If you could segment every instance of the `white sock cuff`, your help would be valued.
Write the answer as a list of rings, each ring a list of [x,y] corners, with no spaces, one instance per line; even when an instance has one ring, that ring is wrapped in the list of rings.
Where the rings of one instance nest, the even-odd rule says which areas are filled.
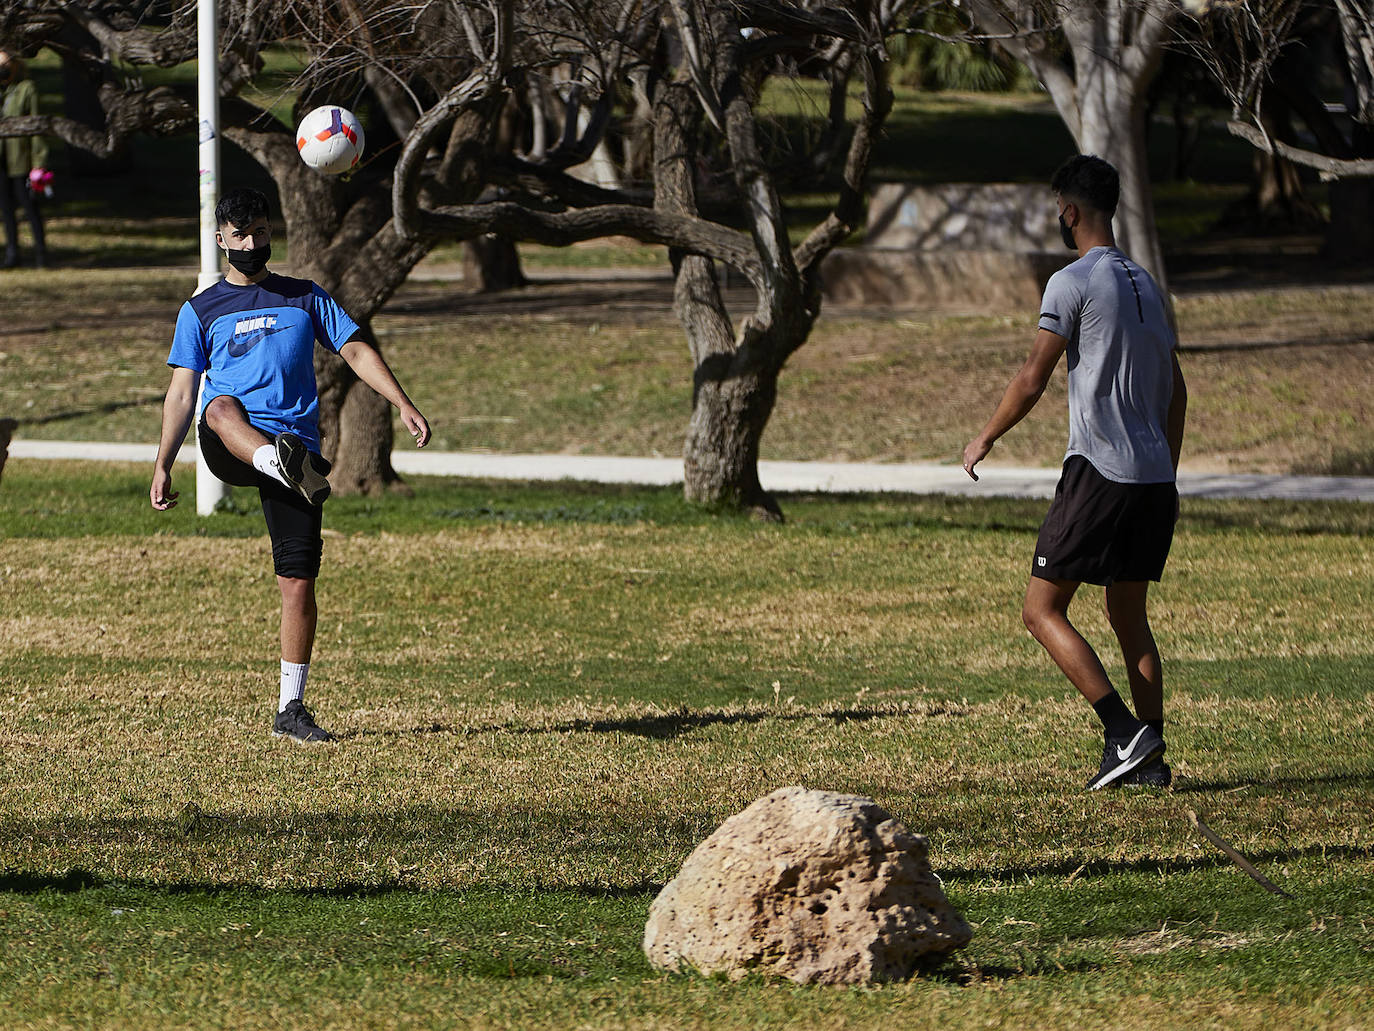
[[[279,711],[283,711],[292,700],[302,700],[310,663],[292,663],[282,659],[281,664],[281,674],[279,704]]]

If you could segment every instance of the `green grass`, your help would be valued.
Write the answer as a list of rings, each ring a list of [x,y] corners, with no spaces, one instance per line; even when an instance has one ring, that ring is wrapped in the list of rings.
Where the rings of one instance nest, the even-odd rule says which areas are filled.
[[[275,598],[261,518],[247,501],[211,519],[147,508],[145,468],[11,460],[0,486],[0,872],[0,1005],[17,1027],[865,1027],[931,1019],[950,1026],[1356,1027],[1374,1018],[1373,761],[1373,505],[1188,502],[1154,613],[1168,678],[1173,792],[1087,795],[1081,785],[1096,757],[1092,716],[1018,624],[1025,563],[1044,503],[945,498],[788,496],[784,527],[710,516],[657,489],[415,479],[414,498],[331,499],[311,704],[342,741],[319,749],[292,748],[266,735],[275,684]],[[789,783],[869,794],[930,839],[933,863],[976,932],[968,950],[909,983],[859,991],[672,978],[651,971],[638,949],[649,902],[696,843],[751,799]],[[1294,897],[1268,896],[1188,827],[1193,809]],[[1114,671],[1118,668],[1097,603],[1085,596],[1074,615]]]

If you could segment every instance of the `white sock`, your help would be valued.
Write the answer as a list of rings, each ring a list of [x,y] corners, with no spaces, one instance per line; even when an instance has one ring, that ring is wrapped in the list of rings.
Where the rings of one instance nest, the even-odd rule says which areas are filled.
[[[279,712],[284,711],[290,701],[302,699],[309,669],[309,663],[292,663],[282,659],[281,664],[281,673],[279,707]]]
[[[264,444],[254,452],[252,463],[255,469],[289,487],[291,485],[285,478],[282,472],[276,456],[276,448],[274,444]]]

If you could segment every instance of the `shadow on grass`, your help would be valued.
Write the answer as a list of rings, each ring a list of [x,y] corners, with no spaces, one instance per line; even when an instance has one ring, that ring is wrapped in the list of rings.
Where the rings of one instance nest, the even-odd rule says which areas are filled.
[[[1173,787],[1173,794],[1198,794],[1235,791],[1252,787],[1277,789],[1313,787],[1323,785],[1348,786],[1364,786],[1374,789],[1374,770],[1368,770],[1318,776],[1259,776],[1251,778],[1240,777],[1230,780],[1208,781],[1183,779]]]
[[[1179,528],[1192,532],[1279,531],[1294,535],[1315,536],[1335,533],[1364,535],[1374,532],[1374,506],[1364,502],[1340,500],[1324,501],[1250,502],[1192,497],[1183,499]],[[1320,470],[1305,470],[1309,475]]]
[[[162,395],[150,395],[145,397],[122,401],[108,402],[80,409],[71,409],[31,418],[17,418],[16,422],[21,426],[36,426],[72,420],[94,415],[107,415],[126,409],[147,407],[159,404],[163,401]]]
[[[1075,880],[1126,874],[1147,874],[1154,875],[1188,873],[1232,866],[1232,861],[1220,852],[1191,858],[1144,858],[1133,860],[1080,860],[1072,858],[1056,863],[983,869],[973,868],[943,868],[938,873],[945,882],[969,881],[974,882],[996,881],[1014,884],[1038,877],[1061,877]],[[1246,855],[1254,865],[1282,862],[1290,862],[1308,858],[1368,860],[1374,856],[1374,849],[1341,845],[1316,845],[1298,849],[1275,849]]]
[[[1332,336],[1250,341],[1242,343],[1199,344],[1179,344],[1178,351],[1184,354],[1224,354],[1271,351],[1284,348],[1301,350],[1305,348],[1366,346],[1371,342],[1370,335],[1363,333],[1341,336]]]
[[[363,882],[345,882],[324,887],[275,888],[249,884],[185,881],[163,882],[145,879],[108,878],[87,869],[76,868],[58,873],[23,870],[0,871],[0,894],[27,895],[49,893],[72,894],[109,887],[126,888],[166,895],[205,895],[248,894],[268,896],[288,895],[305,899],[356,899],[431,893],[435,888],[403,884],[397,881]],[[490,883],[478,888],[466,887],[455,894],[489,894],[505,898],[542,894],[590,899],[651,901],[665,885],[647,880],[631,886],[615,886],[602,884],[556,885],[535,889]]]
[[[836,725],[903,716],[963,716],[963,711],[936,706],[904,709],[894,706],[885,707],[833,709],[815,712],[758,711],[736,712],[708,711],[670,713],[614,719],[575,719],[544,725],[488,724],[477,726],[454,726],[438,723],[397,730],[362,730],[335,735],[339,741],[377,737],[401,738],[420,735],[454,735],[468,737],[489,734],[514,734],[625,733],[656,740],[669,740],[702,728],[720,725],[749,725],[767,722],[790,722],[806,720],[830,721]]]

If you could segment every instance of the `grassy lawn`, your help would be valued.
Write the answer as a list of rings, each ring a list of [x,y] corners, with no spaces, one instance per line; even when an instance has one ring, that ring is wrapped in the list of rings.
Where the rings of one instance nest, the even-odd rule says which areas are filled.
[[[1173,791],[1087,795],[1081,786],[1098,758],[1093,719],[1018,624],[1026,561],[1044,503],[957,499],[788,497],[789,524],[770,528],[687,509],[672,489],[530,486],[418,479],[414,499],[336,499],[329,502],[320,634],[309,699],[339,743],[305,750],[266,734],[275,687],[275,597],[260,517],[249,504],[210,519],[148,510],[142,467],[11,461],[0,493],[0,1003],[12,1027],[868,1027],[934,1020],[955,1027],[1356,1027],[1374,1019],[1374,755],[1366,743],[1374,726],[1374,506],[1189,502],[1153,611],[1167,667]],[[771,789],[790,783],[871,795],[931,841],[932,862],[976,930],[969,949],[912,983],[859,991],[708,981],[655,974],[638,951],[649,902],[699,840],[724,818]],[[1189,828],[1194,810],[1292,896],[1269,896]],[[1116,670],[1097,602],[1084,598],[1075,616]]]
[[[1154,616],[1168,676],[1170,792],[1083,792],[1101,749],[1093,717],[1018,623],[1020,597],[1043,502],[941,498],[788,496],[786,525],[766,526],[685,507],[677,490],[414,479],[415,497],[331,500],[310,703],[338,743],[299,749],[267,734],[276,687],[277,603],[262,519],[246,491],[212,520],[148,508],[146,467],[10,460],[0,497],[0,1025],[30,1028],[848,1028],[899,1027],[1337,1029],[1374,1026],[1374,505],[1188,501]],[[869,794],[930,840],[932,862],[976,932],[970,948],[908,983],[850,991],[661,976],[639,947],[649,903],[702,837],[757,797],[786,784]],[[568,281],[482,298],[437,281],[409,283],[376,319],[385,352],[448,449],[678,455],[690,407],[690,362],[664,283]],[[25,438],[155,442],[174,315],[194,286],[196,203],[190,138],[146,141],[114,180],[63,178],[50,232],[59,269],[6,273],[0,298],[0,410]],[[1373,473],[1374,293],[1361,284],[1273,290],[1263,286],[1183,295],[1178,308],[1191,398],[1186,466],[1244,472]],[[1030,346],[1033,312],[878,313],[831,308],[784,372],[763,458],[954,462]],[[1043,181],[1070,146],[1043,98],[903,94],[875,154],[875,178]],[[1241,188],[1250,154],[1227,137],[1205,138],[1202,181],[1160,189],[1161,226],[1174,246],[1201,231]],[[1034,415],[998,446],[994,461],[1057,465],[1064,443],[1062,371]],[[580,248],[524,250],[529,269],[662,266],[658,249],[602,240]],[[1194,832],[1196,812],[1290,894],[1270,896]],[[797,85],[771,99],[783,140],[818,99]],[[1119,675],[1098,599],[1084,596],[1074,617]],[[293,58],[277,54],[261,95],[284,118]],[[228,147],[225,179],[267,187],[259,169]],[[798,232],[826,197],[792,197]],[[56,63],[35,64],[52,111]],[[1171,139],[1154,134],[1153,160],[1166,163]]]

